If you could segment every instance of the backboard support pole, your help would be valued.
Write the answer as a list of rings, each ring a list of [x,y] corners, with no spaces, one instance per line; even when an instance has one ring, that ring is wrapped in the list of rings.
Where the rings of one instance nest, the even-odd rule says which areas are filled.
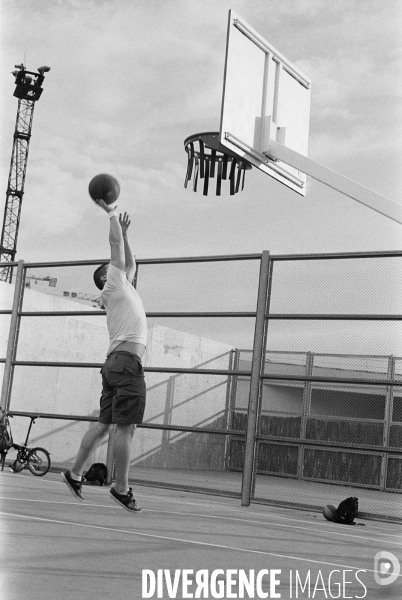
[[[260,266],[259,284],[252,360],[249,400],[247,418],[247,425],[244,458],[241,497],[241,505],[246,507],[250,505],[256,470],[257,448],[256,440],[261,389],[263,383],[261,377],[264,372],[265,354],[265,336],[267,324],[267,319],[266,317],[270,283],[270,255],[268,251],[263,251]]]
[[[331,188],[336,190],[371,209],[396,222],[402,225],[402,205],[401,205],[322,165],[270,138],[269,143],[269,148],[263,152],[270,160],[278,160],[296,169]]]

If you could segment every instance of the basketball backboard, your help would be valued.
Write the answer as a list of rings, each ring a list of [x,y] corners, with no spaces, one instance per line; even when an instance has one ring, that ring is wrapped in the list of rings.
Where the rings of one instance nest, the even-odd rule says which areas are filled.
[[[269,158],[263,153],[268,151],[270,138],[307,157],[309,128],[311,83],[309,79],[240,17],[231,10],[229,14],[220,131],[220,143],[261,170],[304,196],[306,191],[306,175],[295,168],[279,160]]]

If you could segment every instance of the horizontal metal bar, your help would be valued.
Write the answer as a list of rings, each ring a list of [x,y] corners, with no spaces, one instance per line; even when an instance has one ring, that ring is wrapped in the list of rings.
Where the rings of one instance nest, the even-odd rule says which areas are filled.
[[[363,445],[349,444],[326,441],[304,440],[292,438],[287,438],[271,436],[256,435],[256,441],[263,442],[276,443],[280,445],[309,446],[330,448],[334,451],[341,449],[357,451],[369,454],[375,453],[380,455],[385,453],[397,455],[402,454],[402,449],[390,447],[379,447]],[[245,439],[245,431],[231,430],[219,430],[196,427],[155,424],[145,422],[137,425],[137,427],[147,429],[168,430],[182,432],[211,434],[222,435]],[[47,419],[81,421],[98,421],[97,417],[76,415],[64,415],[48,413],[41,413],[18,411],[10,411],[9,415],[16,416],[42,418]]]
[[[233,261],[244,260],[261,260],[262,253],[255,253],[251,254],[227,255],[198,256],[165,258],[143,259],[136,259],[137,264],[155,264],[178,263],[207,262]]]
[[[237,311],[225,312],[216,311],[212,312],[146,312],[148,318],[169,318],[167,317],[182,318],[192,317],[201,318],[218,317],[227,318],[256,318],[256,312],[250,311],[243,311],[235,312]]]
[[[168,367],[144,367],[144,370],[148,372],[165,373],[174,373],[218,375],[240,375],[246,377],[250,375],[251,371],[238,371],[222,369],[207,369]],[[101,368],[104,363],[84,363],[71,362],[35,361],[15,360],[12,365],[19,366],[50,367],[83,368]]]
[[[61,415],[49,413],[42,413],[32,412],[18,411],[10,410],[7,414],[11,416],[33,417],[37,418],[54,419],[58,420],[91,421],[98,421],[98,417],[89,416],[71,415]]]
[[[17,316],[24,317],[39,317],[76,316],[105,316],[105,311],[95,310],[97,311],[76,311],[20,311]]]
[[[291,313],[281,314],[275,313],[277,314],[267,314],[266,318],[270,320],[354,320],[359,321],[364,320],[371,321],[376,320],[387,321],[402,320],[402,314],[307,314]]]
[[[46,367],[55,367],[88,368],[98,368],[100,369],[103,365],[103,363],[89,363],[81,362],[83,363],[71,362],[56,362],[48,361],[50,362],[38,361],[31,361],[17,360],[13,361],[13,365],[18,366],[23,366]]]
[[[256,441],[263,442],[273,443],[281,445],[307,446],[329,448],[334,451],[336,451],[340,449],[357,451],[368,454],[376,453],[377,454],[389,453],[396,454],[402,454],[402,448],[398,448],[366,445],[362,444],[349,444],[342,442],[339,443],[335,441],[312,440],[293,438],[280,438],[273,436],[266,436],[256,435]]]
[[[390,250],[392,251],[377,251],[355,252],[333,253],[286,254],[271,255],[271,260],[276,261],[334,260],[343,259],[402,257],[402,251]],[[145,259],[136,259],[137,264],[162,264],[171,263],[202,262],[225,261],[248,260],[261,260],[262,253],[256,254],[234,255],[208,256],[176,257]],[[41,262],[25,263],[23,267],[27,269],[34,268],[97,265],[104,262],[108,262],[111,258],[98,259],[75,261]],[[19,262],[0,262],[0,268],[7,267],[17,267]]]
[[[205,428],[168,425],[168,426],[160,424],[155,424],[143,422],[143,423],[136,426],[138,427],[150,429],[167,430],[182,432],[212,434],[223,435],[227,436],[228,435],[239,437],[245,439],[245,433],[234,430],[220,430]]]
[[[367,386],[371,385],[388,387],[389,386],[402,386],[402,380],[378,379],[373,379],[373,380],[361,378],[349,378],[325,377],[301,375],[300,376],[276,374],[273,374],[265,374],[261,376],[262,379],[271,380],[275,382],[288,381],[328,383],[349,384],[354,384],[362,386]],[[243,377],[243,375],[239,373],[239,377]]]
[[[237,437],[245,438],[245,433],[239,432],[235,430],[220,430],[196,427],[179,426],[147,423],[145,422],[141,424],[137,424],[137,427],[149,429],[168,430],[181,432],[213,434],[222,435],[229,435]],[[84,421],[97,421],[98,417],[94,417],[75,415],[57,415],[50,413],[32,413],[16,411],[11,411],[7,414],[14,416],[30,417],[50,419]]]
[[[355,259],[370,258],[379,258],[402,257],[402,251],[394,250],[389,251],[372,251],[360,252],[328,253],[295,254],[273,255],[271,256],[271,260],[276,261],[321,260]]]
[[[322,353],[314,352],[313,355],[314,358],[319,357],[328,357],[343,358],[346,356],[349,358],[357,358],[370,359],[377,358],[389,360],[390,356],[398,360],[398,359],[402,358],[397,356],[380,354],[349,354],[347,355],[339,353]],[[283,354],[283,352],[277,351],[278,354]],[[276,353],[273,350],[272,353]],[[294,354],[292,351],[290,354]]]
[[[144,259],[136,258],[136,264],[153,264],[182,263],[227,261],[250,260],[260,260],[262,253],[254,253],[252,254],[226,255],[196,256],[160,258],[146,258]],[[98,265],[98,264],[111,261],[109,256],[108,258],[87,260],[73,261],[45,262],[39,262],[25,263],[24,267],[28,269],[33,268],[63,267],[70,266],[81,266]],[[0,263],[0,267],[13,265],[17,266],[18,263]]]
[[[15,262],[0,262],[0,268],[9,267],[17,267],[18,265],[18,261],[13,261]]]
[[[333,321],[338,320],[369,321],[397,321],[402,320],[402,314],[315,314],[293,313],[277,313],[265,315],[267,320],[329,320]],[[147,318],[256,318],[256,312],[245,312],[151,312],[147,313]],[[22,317],[30,317],[93,316],[103,316],[107,313],[101,310],[91,311],[80,311],[21,311],[17,314]],[[11,314],[11,311],[0,311],[0,314]]]
[[[377,419],[362,417],[354,417],[342,416],[326,415],[308,414],[307,417],[308,420],[321,421],[327,421],[355,423],[359,423],[363,422],[366,424],[378,424],[383,426],[387,422],[384,418],[382,419]],[[282,413],[281,416],[287,416],[287,413]],[[300,413],[295,415],[300,417]]]
[[[373,423],[383,425],[386,423],[385,419],[378,419],[342,416],[327,415],[323,415],[307,414],[307,420],[329,421],[354,423],[358,423],[362,422],[371,424]],[[301,418],[301,412],[294,412],[270,411],[263,409],[265,410],[261,410],[261,416],[267,417],[294,418]],[[243,408],[236,411],[238,414],[247,415],[246,409]]]
[[[9,314],[11,315],[12,314],[12,310],[0,310],[0,314],[5,314],[3,315]]]
[[[377,358],[381,359],[388,358],[388,356],[382,355],[361,355],[355,354],[351,355],[333,354],[319,354],[314,353],[315,357],[342,357],[346,356],[349,358],[361,358],[370,359]],[[267,350],[267,355],[276,354],[281,355],[285,354],[298,355],[306,355],[306,352],[287,352],[279,351]],[[244,354],[246,352],[251,354],[253,350],[247,349],[237,349]],[[266,358],[266,362],[273,364],[281,364],[279,363],[273,362]],[[402,360],[402,357],[397,356],[393,357],[397,360]],[[234,371],[237,375],[241,375],[243,373],[240,371]],[[4,362],[6,358],[0,358],[0,362]],[[297,365],[297,364],[293,366],[305,367],[305,365]]]
[[[315,352],[311,353],[314,358],[319,357],[330,357],[343,358],[346,356],[349,358],[360,358],[369,359],[377,358],[384,359],[388,360],[390,356],[392,356],[397,360],[401,360],[402,356],[400,357],[391,355],[378,354],[348,354],[348,355],[337,353],[322,353]],[[287,355],[291,356],[295,355],[300,356],[308,354],[306,351],[283,351],[273,350],[267,349],[266,354],[269,355]],[[243,353],[246,352],[250,353],[253,351],[251,349],[243,348],[237,348],[238,351]],[[305,367],[305,364],[296,366],[301,366]],[[269,359],[266,360],[269,362]]]
[[[369,386],[402,386],[402,380],[378,379],[373,380],[361,379],[306,376],[302,376],[271,374],[273,375],[261,375],[262,379],[278,381],[304,381],[345,384],[351,384]],[[228,375],[244,377],[250,377],[251,371],[240,370],[216,369],[181,368],[177,367],[144,367],[144,372],[183,374],[212,375]],[[12,365],[19,366],[82,368],[101,368],[103,363],[52,362],[15,360]]]
[[[147,318],[166,318],[170,317],[175,318],[187,318],[191,317],[198,318],[220,317],[225,318],[248,318],[257,316],[255,312],[147,312]],[[95,311],[26,311],[20,311],[18,314],[23,317],[30,316],[40,317],[55,316],[104,316],[106,311]]]
[[[355,379],[351,378],[323,377],[307,376],[308,375],[300,376],[269,374],[271,375],[265,374],[261,376],[262,379],[282,381],[295,381],[312,382],[335,383],[341,383],[361,385],[390,386],[402,386],[402,380],[380,379],[366,380],[368,379],[358,378]]]
[[[78,266],[95,266],[106,262],[110,262],[110,257],[102,259],[93,259],[74,261],[67,261],[45,262],[24,262],[24,269],[39,268],[57,267]]]
[[[17,360],[13,361],[13,365],[18,366],[23,366],[46,367],[65,367],[78,368],[82,367],[83,368],[98,368],[100,369],[103,365],[103,363],[89,363],[81,362],[83,363],[69,362],[57,362],[31,361]]]

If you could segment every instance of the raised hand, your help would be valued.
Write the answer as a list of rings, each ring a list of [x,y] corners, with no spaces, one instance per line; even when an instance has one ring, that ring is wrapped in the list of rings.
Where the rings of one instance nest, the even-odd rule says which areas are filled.
[[[127,213],[125,212],[123,217],[121,213],[119,216],[119,222],[122,229],[123,234],[125,234],[131,222]]]
[[[102,199],[95,199],[94,202],[99,206],[109,213],[116,209],[117,208],[116,205],[109,205]]]

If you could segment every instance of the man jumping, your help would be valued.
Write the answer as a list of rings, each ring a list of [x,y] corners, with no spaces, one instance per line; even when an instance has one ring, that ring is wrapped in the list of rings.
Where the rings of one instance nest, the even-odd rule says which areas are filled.
[[[109,239],[111,251],[110,263],[103,264],[94,273],[95,284],[101,291],[101,305],[105,307],[110,343],[102,370],[102,391],[98,422],[83,437],[73,468],[62,472],[61,476],[74,496],[80,501],[84,501],[82,494],[82,476],[86,461],[108,431],[112,424],[116,424],[116,432],[114,440],[114,453],[116,468],[116,486],[111,488],[110,493],[114,501],[130,512],[140,511],[128,482],[131,445],[136,424],[142,423],[145,408],[146,390],[142,360],[146,348],[147,338],[147,329],[146,316],[140,296],[132,284],[135,273],[135,261],[127,235],[130,222],[127,213],[118,216],[116,211],[102,200],[96,200],[97,204],[107,212],[110,219]]]

